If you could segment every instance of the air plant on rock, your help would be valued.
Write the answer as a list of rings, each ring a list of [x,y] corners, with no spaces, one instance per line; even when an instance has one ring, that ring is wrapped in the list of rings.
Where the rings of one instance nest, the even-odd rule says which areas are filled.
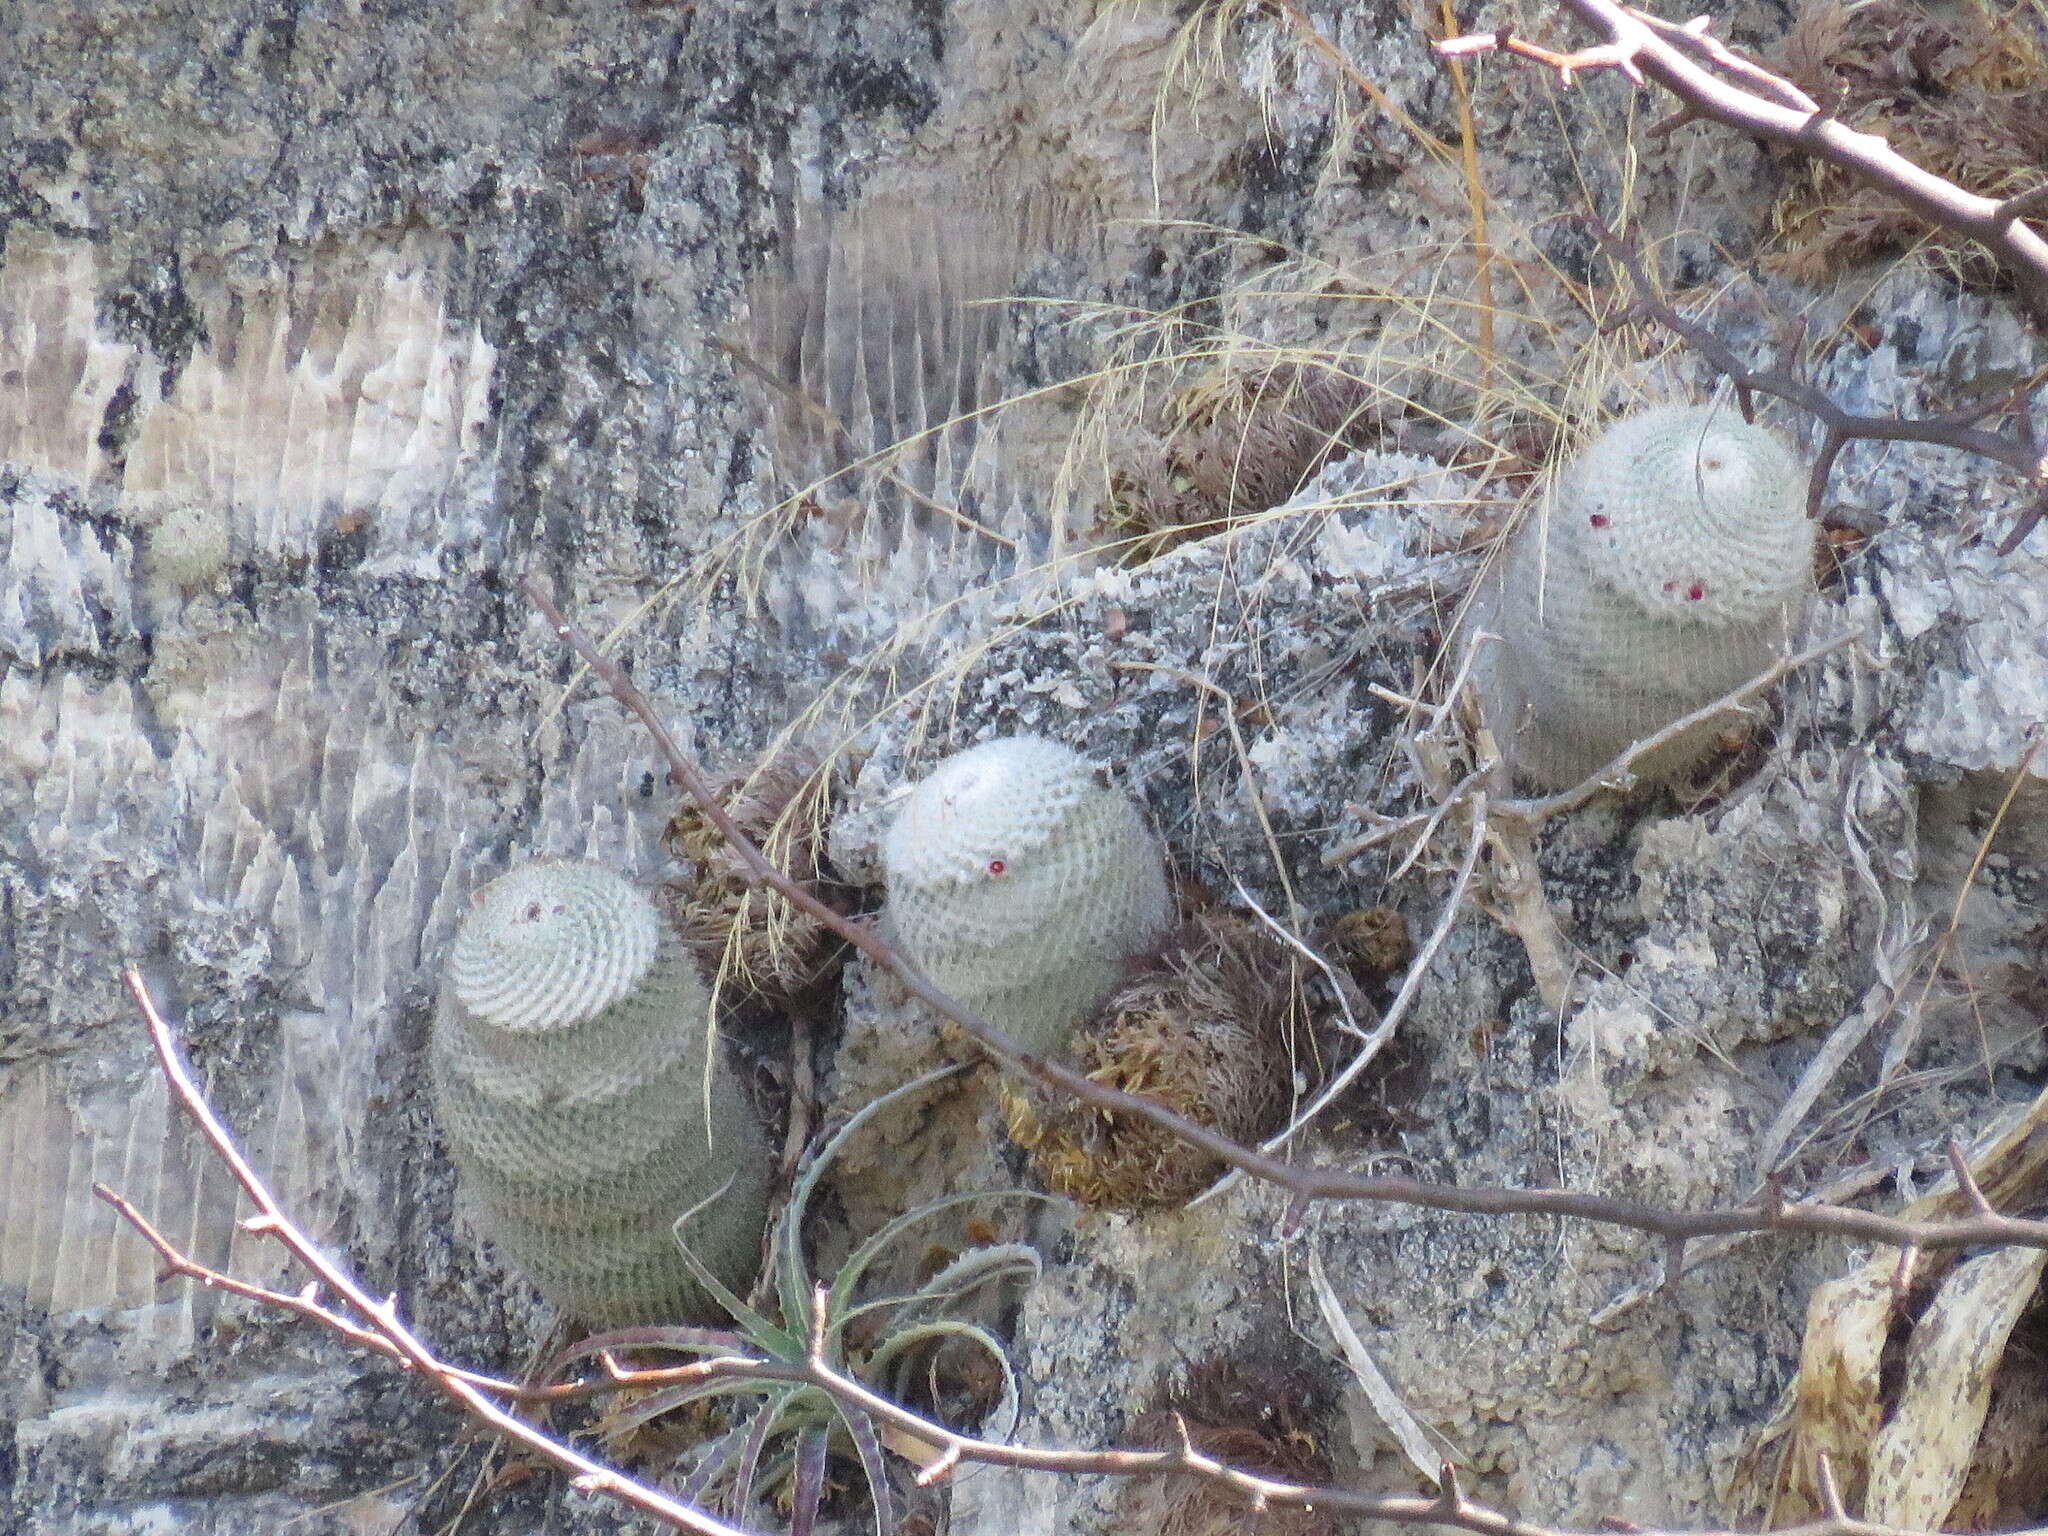
[[[685,1262],[732,1317],[735,1328],[649,1327],[596,1334],[558,1355],[547,1373],[552,1378],[577,1361],[626,1351],[671,1353],[707,1359],[751,1356],[768,1366],[806,1366],[815,1340],[830,1369],[900,1401],[937,1376],[939,1351],[960,1343],[991,1361],[1001,1388],[982,1433],[1001,1438],[1014,1428],[1018,1412],[1018,1382],[1002,1343],[983,1323],[963,1314],[963,1303],[1005,1281],[1035,1282],[1042,1267],[1035,1249],[1013,1242],[972,1246],[925,1280],[878,1296],[863,1296],[863,1281],[917,1224],[948,1208],[1030,1192],[977,1190],[932,1200],[896,1216],[854,1248],[827,1282],[813,1279],[801,1233],[811,1197],[840,1148],[881,1110],[960,1070],[949,1066],[897,1088],[858,1111],[800,1170],[770,1241],[768,1299],[758,1308],[722,1283],[691,1248],[696,1211],[677,1220],[674,1237]],[[689,1405],[726,1401],[726,1427],[701,1446],[677,1491],[690,1503],[722,1504],[744,1520],[764,1495],[788,1502],[793,1536],[812,1530],[825,1494],[827,1465],[835,1457],[857,1465],[870,1494],[877,1536],[889,1536],[897,1523],[880,1436],[870,1416],[812,1382],[740,1373],[655,1389],[637,1403],[606,1415],[606,1428],[620,1436]]]

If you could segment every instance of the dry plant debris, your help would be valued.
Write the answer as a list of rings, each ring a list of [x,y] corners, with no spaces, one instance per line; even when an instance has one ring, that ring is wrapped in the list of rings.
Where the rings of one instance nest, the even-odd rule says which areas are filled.
[[[1737,1498],[1771,1524],[1802,1519],[1823,1507],[1811,1471],[1816,1453],[1829,1456],[1846,1500],[1874,1522],[1947,1530],[1984,1530],[2038,1522],[2048,1509],[2048,1480],[2038,1449],[2048,1425],[2048,1367],[2040,1349],[2048,1328],[2048,1297],[2041,1292],[2044,1254],[2014,1249],[1939,1255],[1882,1246],[1854,1272],[1817,1288],[1811,1300],[1799,1371],[1776,1417],[1752,1445],[1738,1476]],[[1953,1178],[1907,1207],[1909,1217],[1932,1219],[1985,1205],[2007,1208],[2037,1206],[2048,1190],[2048,1093],[2044,1094],[1972,1159],[1951,1158],[1971,1181]]]
[[[1171,1445],[1183,1432],[1198,1450],[1261,1474],[1303,1483],[1328,1482],[1334,1471],[1324,1446],[1323,1405],[1303,1382],[1272,1372],[1253,1371],[1229,1362],[1210,1362],[1190,1370],[1185,1387],[1171,1395],[1165,1406],[1140,1416],[1132,1426],[1132,1438],[1142,1444]],[[1176,1477],[1133,1485],[1123,1504],[1132,1528],[1152,1536],[1237,1536],[1248,1528],[1248,1501],[1208,1481]],[[1334,1536],[1341,1528],[1333,1515],[1318,1510],[1281,1507],[1268,1510],[1257,1528],[1263,1536]]]
[[[1303,1015],[1298,963],[1276,940],[1225,911],[1191,920],[1134,965],[1074,1043],[1073,1056],[1092,1080],[1150,1097],[1237,1140],[1253,1140],[1274,1128],[1287,1107],[1289,1024]],[[1049,1188],[1086,1205],[1136,1211],[1180,1204],[1215,1180],[1223,1164],[1154,1124],[1099,1111],[1006,1077],[998,1088],[1010,1135],[1032,1152],[1034,1166]]]
[[[2048,164],[2048,11],[2024,1],[2007,9],[1985,0],[1938,8],[1908,0],[1879,0],[1852,6],[1837,0],[1805,0],[1777,60],[1785,76],[1851,126],[1887,137],[1898,152],[1944,178],[1987,196],[2008,197],[2030,190]],[[1800,156],[1773,220],[1786,245],[1774,264],[1802,279],[1823,280],[1851,264],[1899,252],[1927,238],[1958,275],[1980,283],[1997,279],[1997,267],[1983,251],[1949,231],[1907,213],[1885,189],[1855,179],[1840,167]]]
[[[1396,909],[1385,904],[1344,912],[1329,927],[1327,945],[1334,958],[1341,960],[1360,984],[1377,983],[1404,971],[1414,956],[1415,948],[1406,918]]]
[[[844,945],[814,916],[793,908],[786,898],[750,879],[726,841],[694,801],[685,801],[664,829],[664,841],[677,856],[692,865],[693,876],[669,882],[665,892],[671,920],[710,974],[748,997],[784,1010],[814,1007],[827,992],[844,956]],[[833,779],[810,754],[786,748],[749,774],[727,780],[715,790],[734,821],[798,882],[828,900],[838,886],[823,849],[833,805]]]
[[[1235,517],[1261,513],[1288,500],[1335,455],[1365,445],[1375,433],[1367,414],[1371,392],[1332,361],[1318,365],[1272,357],[1253,367],[1218,364],[1170,396],[1110,478],[1110,531],[1135,540],[1128,558],[1141,563],[1187,540],[1217,530]]]

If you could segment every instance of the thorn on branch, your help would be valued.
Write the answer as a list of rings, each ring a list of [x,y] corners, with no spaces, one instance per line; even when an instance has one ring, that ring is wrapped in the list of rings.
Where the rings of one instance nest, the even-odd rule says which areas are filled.
[[[1921,1253],[1919,1247],[1909,1244],[1899,1249],[1899,1257],[1891,1279],[1890,1286],[1895,1306],[1903,1306],[1910,1297]]]
[[[915,1485],[921,1487],[934,1486],[951,1474],[961,1464],[963,1453],[961,1445],[956,1442],[945,1446],[934,1460],[918,1472],[914,1479]]]
[[[2009,224],[2016,220],[2048,217],[2048,183],[2006,199],[1992,214],[1992,219],[1999,224]]]
[[[1823,428],[1823,439],[1809,476],[1807,515],[1819,518],[1826,488],[1840,453],[1853,441],[1905,441],[1955,449],[1999,462],[2037,484],[2048,479],[2048,468],[2034,445],[2032,428],[2021,409],[2021,428],[2016,435],[1993,433],[1973,424],[2001,410],[2024,406],[2024,391],[2005,391],[1954,412],[1922,418],[1861,416],[1844,410],[1824,391],[1797,375],[1790,363],[1791,349],[1772,370],[1750,368],[1720,336],[1681,314],[1663,298],[1634,241],[1594,217],[1584,220],[1610,261],[1628,278],[1631,294],[1619,318],[1634,322],[1654,322],[1687,343],[1730,381],[1744,405],[1745,419],[1753,419],[1749,390],[1782,400],[1813,417]],[[2048,489],[1997,547],[2001,556],[2010,553],[2048,510]]]
[[[1946,1142],[1947,1157],[1958,1182],[1958,1186],[1975,1213],[1983,1217],[1996,1218],[1998,1214],[1987,1199],[1970,1168],[1967,1156],[1961,1144],[1953,1135]]]
[[[2048,187],[1999,201],[1976,194],[1900,154],[1882,135],[1860,132],[1832,117],[1794,83],[1725,46],[1710,35],[1703,16],[1681,24],[1669,22],[1619,0],[1564,0],[1565,6],[1604,37],[1605,41],[1569,54],[1546,49],[1502,31],[1447,40],[1436,47],[1445,56],[1488,51],[1505,51],[1558,70],[1567,83],[1578,70],[1614,66],[1640,84],[1646,73],[1696,115],[1774,145],[1817,159],[1889,194],[1915,216],[1981,246],[2014,280],[2022,300],[2038,318],[2048,319],[2048,240],[2022,220],[2048,210]]]
[[[1686,1251],[1688,1240],[1683,1234],[1675,1234],[1665,1237],[1664,1260],[1664,1270],[1660,1289],[1668,1296],[1676,1294],[1684,1271]]]
[[[1434,1503],[1437,1508],[1450,1515],[1464,1511],[1465,1504],[1455,1465],[1448,1459],[1441,1463],[1438,1481],[1439,1489],[1438,1496]]]
[[[1767,1225],[1776,1226],[1788,1209],[1784,1188],[1783,1170],[1773,1169],[1766,1175],[1762,1207]]]

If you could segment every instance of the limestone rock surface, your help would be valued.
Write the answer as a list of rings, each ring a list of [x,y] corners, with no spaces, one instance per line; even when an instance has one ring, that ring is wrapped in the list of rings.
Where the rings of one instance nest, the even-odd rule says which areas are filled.
[[[522,860],[584,857],[638,880],[673,874],[658,835],[674,808],[645,735],[578,674],[513,583],[533,572],[618,653],[714,772],[745,768],[793,725],[858,768],[833,863],[869,881],[888,800],[949,752],[992,735],[1038,733],[1115,767],[1183,871],[1218,901],[1301,927],[1371,904],[1435,925],[1456,852],[1323,854],[1431,801],[1434,743],[1408,708],[1480,559],[1471,531],[1511,490],[1524,436],[1583,396],[1707,399],[1715,381],[1685,357],[1597,351],[1592,322],[1500,305],[1491,363],[1426,294],[1472,283],[1463,174],[1402,123],[1455,147],[1458,100],[1425,40],[1391,11],[1299,7],[1400,113],[1380,116],[1279,16],[1050,0],[332,4],[231,0],[37,0],[11,8],[0,60],[0,1205],[0,1528],[30,1536],[440,1531],[472,1493],[504,1536],[648,1529],[543,1477],[501,1487],[450,1409],[388,1364],[234,1297],[155,1279],[155,1259],[90,1192],[114,1185],[199,1259],[265,1285],[300,1286],[168,1099],[118,972],[140,962],[219,1108],[290,1211],[453,1361],[515,1372],[554,1320],[464,1213],[430,1113],[428,1041],[438,968],[473,893]],[[1844,455],[1827,506],[1876,527],[1815,600],[1858,643],[1787,683],[1761,758],[1714,800],[1593,807],[1546,830],[1540,860],[1579,978],[1565,1017],[1540,1005],[1520,945],[1474,905],[1456,917],[1399,1035],[1404,1068],[1306,1133],[1303,1156],[1474,1182],[1569,1185],[1681,1204],[1742,1199],[1774,1160],[1801,1189],[1844,1179],[1879,1206],[2041,1078],[2043,754],[2006,805],[2048,694],[2048,530],[1993,556],[2023,490],[1962,455],[1892,443]],[[1291,1230],[1280,1195],[1243,1182],[1189,1213],[1037,1225],[1048,1267],[1008,1328],[1033,1439],[1109,1444],[1206,1361],[1262,1362],[1302,1387],[1346,1481],[1412,1492],[1418,1477],[1315,1321],[1306,1244],[1397,1395],[1464,1466],[1468,1491],[1553,1523],[1718,1524],[1729,1466],[1792,1372],[1807,1291],[1848,1258],[1828,1243],[1740,1243],[1657,1295],[1655,1244],[1601,1227],[1325,1206]],[[1565,187],[1632,202],[1678,282],[1715,287],[1758,249],[1769,168],[1752,145],[1702,126],[1623,147],[1627,84],[1489,66],[1473,96],[1492,235],[1520,271],[1604,283]],[[1335,457],[1282,517],[1203,531],[1144,564],[1093,551],[1114,529],[1123,438],[1149,418],[1144,358],[1220,368],[1251,343],[1302,352],[1353,344],[1363,449]],[[1907,269],[1767,295],[1836,339],[1815,377],[1852,412],[1935,412],[2039,376],[2044,348],[2005,300]],[[857,1228],[946,1190],[1018,1184],[990,1099],[964,1087],[842,1170],[837,1205]],[[928,1066],[942,1045],[881,977],[855,966],[821,1039],[827,1108],[854,1104]],[[1126,1531],[1117,1484],[986,1472],[958,1479],[949,1519],[960,1536]],[[1733,287],[1715,322],[1741,347],[1765,346],[1771,308]],[[891,466],[814,486],[815,475],[927,429]],[[1768,42],[1784,16],[1738,5],[1732,35]],[[784,1039],[768,1026],[745,1043],[768,1074]]]

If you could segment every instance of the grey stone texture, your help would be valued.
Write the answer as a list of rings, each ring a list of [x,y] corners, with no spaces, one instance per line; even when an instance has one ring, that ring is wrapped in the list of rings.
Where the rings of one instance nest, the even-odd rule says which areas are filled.
[[[516,1372],[553,1322],[472,1219],[430,1116],[425,1053],[438,962],[473,891],[522,858],[587,856],[644,879],[673,872],[657,835],[673,804],[651,744],[571,663],[512,583],[531,571],[620,652],[715,770],[744,766],[786,728],[849,753],[840,865],[867,876],[887,796],[969,741],[1034,731],[1116,766],[1187,873],[1314,930],[1347,909],[1388,902],[1426,930],[1448,891],[1449,841],[1408,870],[1386,849],[1327,870],[1323,850],[1424,800],[1391,703],[1430,661],[1477,560],[1457,537],[1504,486],[1445,465],[1486,379],[1512,415],[1711,391],[1695,363],[1596,339],[1590,321],[1502,313],[1494,373],[1414,317],[1429,290],[1468,292],[1464,188],[1268,15],[1211,25],[1148,0],[384,3],[15,0],[0,11],[0,897],[0,1528],[32,1536],[440,1531],[487,1473],[485,1453],[423,1385],[305,1325],[175,1282],[89,1192],[104,1180],[210,1264],[300,1285],[168,1102],[118,970],[141,962],[220,1109],[297,1218],[456,1362]],[[1718,798],[1594,805],[1544,834],[1543,871],[1581,973],[1565,1018],[1541,1007],[1517,941],[1475,904],[1460,917],[1400,1038],[1401,1073],[1320,1121],[1306,1155],[1466,1181],[1596,1187],[1678,1205],[1744,1198],[1768,1127],[1832,1030],[1881,984],[1902,991],[1784,1143],[1796,1185],[1866,1167],[1879,1202],[2040,1082],[2047,758],[2011,802],[1932,988],[1916,948],[1941,930],[2048,704],[2048,531],[2001,560],[1989,548],[2021,499],[2009,477],[1952,454],[1892,444],[1845,455],[1829,506],[1884,525],[1821,596],[1814,622],[1861,638],[1785,688],[1770,751]],[[1280,1196],[1243,1182],[1186,1214],[1041,1223],[1048,1271],[1009,1322],[1031,1440],[1109,1444],[1199,1362],[1288,1360],[1330,1404],[1326,1441],[1347,1481],[1406,1491],[1418,1482],[1317,1323],[1303,1258],[1313,1244],[1381,1371],[1487,1498],[1559,1524],[1718,1522],[1733,1460],[1793,1373],[1806,1292],[1852,1257],[1838,1244],[1753,1241],[1654,1296],[1655,1245],[1603,1228],[1325,1205],[1286,1235]],[[1140,348],[1121,323],[1184,303],[1183,347],[1227,327],[1293,347],[1347,346],[1418,406],[1260,525],[1131,567],[1088,553],[1133,400],[1060,380]],[[1756,253],[1776,168],[1749,143],[1705,127],[1631,144],[1628,88],[1488,65],[1477,96],[1494,238],[1532,279],[1605,280],[1568,215],[1629,203],[1685,283],[1720,283]],[[1871,294],[1818,376],[1852,410],[1944,410],[2048,362],[2008,303],[1904,270],[1819,293],[1764,283],[1825,335]],[[846,1162],[838,1218],[854,1230],[940,1191],[1018,1182],[986,1097],[970,1086]],[[835,440],[732,358],[768,341],[862,448],[1013,393],[1017,408],[943,433],[902,474],[773,509]],[[855,971],[826,1034],[828,1093],[845,1108],[930,1066],[944,1044],[883,979]],[[983,1536],[1121,1530],[1116,1484],[977,1472],[955,1486],[950,1528]],[[1405,12],[1316,7],[1318,24],[1419,128],[1455,141],[1456,98]],[[483,1494],[469,1530],[594,1533],[648,1528],[543,1476]],[[1740,283],[1716,321],[1744,347],[1765,341],[1771,317]],[[1195,675],[1246,701],[1243,754]],[[963,297],[1064,300],[960,322]],[[1742,9],[1737,39],[1775,37],[1782,13]],[[736,1042],[775,1072],[773,1028]]]

